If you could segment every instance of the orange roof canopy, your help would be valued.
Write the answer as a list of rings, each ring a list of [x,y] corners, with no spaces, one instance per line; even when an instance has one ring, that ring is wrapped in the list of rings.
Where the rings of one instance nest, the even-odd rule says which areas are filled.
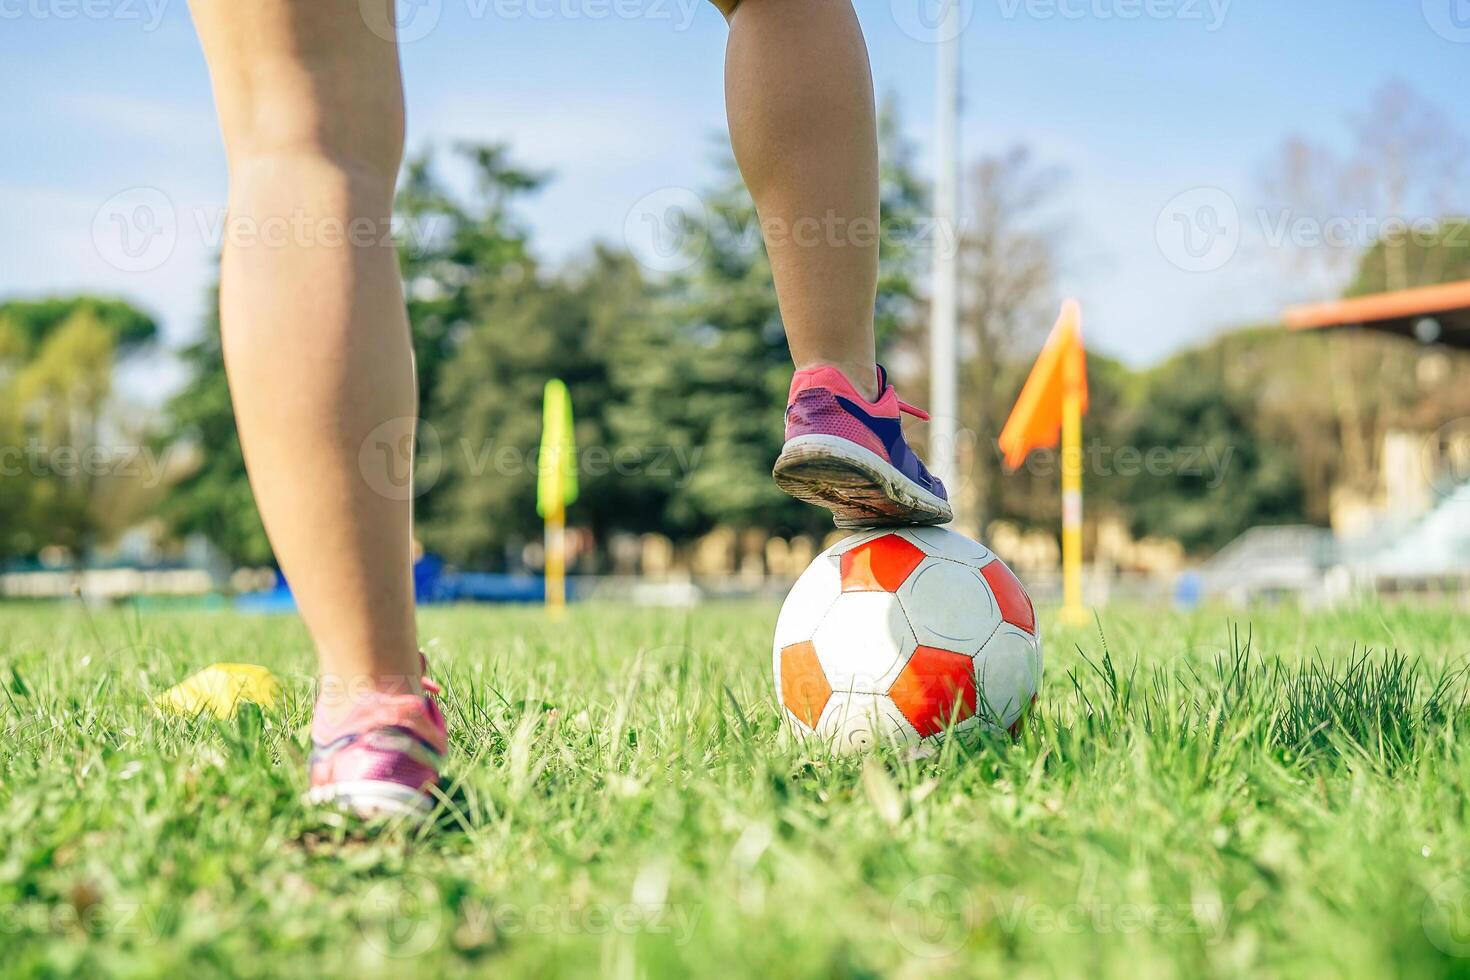
[[[1294,330],[1326,329],[1341,327],[1366,327],[1428,342],[1437,342],[1464,349],[1470,349],[1470,281],[1466,281],[1359,297],[1321,304],[1289,307],[1284,314],[1285,325]]]

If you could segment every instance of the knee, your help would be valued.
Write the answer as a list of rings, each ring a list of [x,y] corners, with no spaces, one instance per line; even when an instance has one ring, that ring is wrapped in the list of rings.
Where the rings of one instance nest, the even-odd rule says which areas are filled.
[[[221,113],[232,170],[265,162],[340,172],[356,180],[389,184],[395,182],[404,151],[404,126],[401,93],[397,88],[365,92],[347,87],[335,87],[310,79],[248,85],[248,94],[234,112]]]
[[[306,119],[297,123],[279,116],[249,134],[230,153],[232,168],[243,175],[262,166],[275,170],[283,168],[338,175],[354,184],[392,186],[396,181],[403,154],[402,135],[391,132],[367,133],[344,133],[318,120]]]

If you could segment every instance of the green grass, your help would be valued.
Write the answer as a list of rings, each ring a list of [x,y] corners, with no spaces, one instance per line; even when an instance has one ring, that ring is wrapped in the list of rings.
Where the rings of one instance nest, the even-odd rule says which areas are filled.
[[[1041,706],[1021,743],[949,748],[930,758],[841,759],[782,738],[772,697],[768,648],[773,607],[711,606],[691,613],[583,607],[555,627],[536,611],[427,611],[422,620],[450,722],[454,808],[435,833],[352,828],[299,804],[312,687],[307,642],[295,620],[216,613],[84,614],[75,607],[0,607],[0,701],[7,749],[0,789],[0,968],[7,976],[73,973],[356,977],[477,974],[551,976],[1301,976],[1470,975],[1470,752],[1465,619],[1447,611],[1401,608],[1340,613],[1206,611],[1191,616],[1113,609],[1090,629],[1046,628],[1047,672]],[[148,699],[196,669],[224,659],[265,663],[285,680],[285,703],[226,722],[159,717]]]

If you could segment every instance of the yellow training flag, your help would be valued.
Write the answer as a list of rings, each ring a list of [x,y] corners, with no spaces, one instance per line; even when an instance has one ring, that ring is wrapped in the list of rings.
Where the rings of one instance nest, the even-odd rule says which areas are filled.
[[[193,716],[208,712],[221,720],[231,718],[241,702],[251,702],[267,709],[273,706],[280,693],[279,682],[268,669],[259,665],[222,663],[206,668],[165,692],[155,700],[159,707],[179,714]]]
[[[553,378],[545,385],[543,419],[543,429],[538,468],[538,514],[544,518],[561,512],[578,498],[579,491],[573,416],[570,394],[564,382]]]
[[[1057,447],[1062,432],[1066,397],[1069,393],[1078,399],[1077,405],[1084,414],[1089,406],[1085,364],[1085,352],[1081,329],[1081,306],[1074,300],[1068,300],[1020,395],[1011,415],[998,439],[1007,467],[1013,470],[1020,467],[1030,453],[1036,449]]]

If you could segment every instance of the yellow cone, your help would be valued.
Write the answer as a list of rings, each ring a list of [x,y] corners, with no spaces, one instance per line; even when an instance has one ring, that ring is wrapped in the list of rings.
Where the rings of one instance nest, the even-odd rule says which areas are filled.
[[[265,710],[272,707],[280,694],[280,684],[269,670],[259,665],[223,663],[208,667],[160,695],[156,700],[158,707],[180,714],[194,716],[207,712],[221,719],[232,718],[240,702],[253,702]]]

